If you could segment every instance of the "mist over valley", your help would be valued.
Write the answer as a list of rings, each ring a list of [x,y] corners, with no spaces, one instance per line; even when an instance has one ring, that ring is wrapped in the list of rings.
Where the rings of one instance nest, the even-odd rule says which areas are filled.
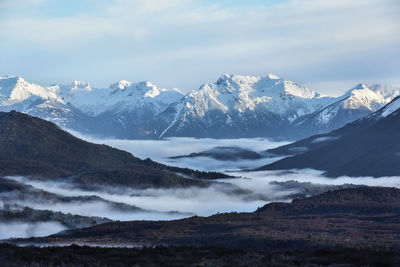
[[[22,220],[16,216],[14,220],[3,223],[3,227],[24,224],[29,231],[24,231],[20,234],[10,232],[2,238],[38,236],[53,234],[60,230],[78,227],[86,227],[107,221],[158,220],[173,220],[195,216],[209,216],[217,213],[234,212],[252,212],[268,203],[278,201],[289,202],[293,199],[312,196],[331,190],[343,188],[352,188],[362,185],[400,187],[399,177],[384,177],[380,178],[364,177],[339,177],[334,179],[323,176],[321,171],[309,170],[265,171],[249,171],[273,162],[283,157],[271,157],[264,151],[288,144],[288,142],[273,142],[262,138],[239,139],[217,139],[171,138],[160,140],[132,140],[100,139],[86,136],[73,131],[69,131],[76,136],[90,142],[108,145],[131,153],[143,159],[150,158],[168,165],[205,171],[223,172],[236,178],[227,178],[215,179],[206,186],[191,186],[183,188],[138,188],[134,186],[115,186],[104,185],[86,188],[72,179],[59,179],[45,180],[27,176],[7,176],[1,179],[3,185],[0,192],[0,200],[6,203],[39,211],[46,211],[84,217],[93,221],[93,218],[105,218],[94,223],[78,224],[69,223],[72,219],[65,218],[49,221],[49,225],[54,225],[59,227],[43,227],[42,222],[31,222]],[[240,148],[263,156],[258,159],[239,159],[229,160],[203,156],[170,158],[210,150],[221,147]],[[6,188],[10,186],[11,182],[14,188]]]

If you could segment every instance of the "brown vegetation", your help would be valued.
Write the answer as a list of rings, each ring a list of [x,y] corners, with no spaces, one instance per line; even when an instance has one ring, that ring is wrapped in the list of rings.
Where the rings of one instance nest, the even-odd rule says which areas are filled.
[[[270,250],[333,248],[339,247],[356,248],[399,249],[400,240],[400,190],[392,188],[362,187],[328,192],[315,197],[295,200],[291,203],[271,203],[252,213],[237,213],[219,214],[208,217],[194,217],[173,221],[148,221],[114,222],[83,229],[72,230],[44,238],[36,238],[25,240],[14,240],[15,243],[85,243],[115,245],[136,245],[149,246],[164,245],[187,246],[218,246],[234,248]]]

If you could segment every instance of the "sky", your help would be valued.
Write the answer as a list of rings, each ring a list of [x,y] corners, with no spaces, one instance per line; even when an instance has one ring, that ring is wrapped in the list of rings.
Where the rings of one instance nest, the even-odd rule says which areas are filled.
[[[46,85],[55,84],[68,84],[75,80],[86,80],[94,87],[107,87],[113,82],[123,79],[134,81],[149,80],[164,88],[178,88],[185,92],[198,88],[201,84],[214,81],[224,73],[265,76],[272,73],[308,86],[312,89],[326,94],[337,95],[361,82],[400,85],[400,0],[246,0],[115,0],[0,0],[0,75],[16,75],[24,77],[27,81]]]

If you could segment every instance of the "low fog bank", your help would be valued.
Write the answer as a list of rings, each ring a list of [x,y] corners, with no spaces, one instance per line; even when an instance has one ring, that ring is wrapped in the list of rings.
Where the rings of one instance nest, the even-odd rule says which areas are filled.
[[[173,166],[191,168],[206,171],[222,171],[248,169],[253,169],[270,163],[281,158],[265,158],[256,160],[222,161],[206,157],[184,158],[177,160],[168,159],[170,157],[186,155],[192,153],[199,153],[217,147],[238,147],[256,152],[260,152],[283,145],[288,144],[288,142],[276,142],[263,138],[218,139],[204,138],[196,139],[198,138],[176,137],[159,140],[131,140],[103,139],[87,136],[73,130],[65,129],[72,134],[77,137],[90,142],[100,144],[105,144],[115,148],[127,151],[142,159],[149,158],[156,161]]]
[[[2,223],[0,221],[0,239],[17,238],[40,237],[49,235],[57,233],[66,229],[64,226],[57,222],[48,222],[28,223],[24,222]]]
[[[265,181],[263,182],[267,183],[275,181],[281,182],[285,182],[293,180],[302,183],[309,183],[323,185],[336,185],[350,184],[359,185],[374,186],[393,187],[400,188],[400,176],[382,177],[374,178],[376,177],[355,177],[343,176],[336,178],[332,178],[323,176],[321,171],[310,169],[293,169],[295,170],[273,171],[265,171],[243,172],[229,172],[229,174],[236,176],[241,176],[249,178],[252,180]]]
[[[104,217],[114,220],[126,221],[131,220],[171,220],[183,218],[194,215],[207,216],[220,212],[251,212],[270,202],[281,201],[290,201],[296,197],[311,196],[329,190],[345,187],[352,187],[348,184],[359,185],[400,187],[400,177],[384,177],[380,178],[364,177],[349,177],[329,178],[322,176],[322,172],[313,170],[267,171],[249,172],[237,171],[245,169],[252,169],[274,162],[278,158],[266,158],[254,160],[224,161],[205,157],[168,159],[172,156],[177,156],[200,152],[216,147],[222,147],[237,146],[257,152],[261,152],[285,144],[258,138],[248,139],[215,139],[171,138],[163,140],[102,140],[71,132],[76,136],[91,142],[112,146],[129,152],[141,158],[149,158],[166,164],[208,171],[224,171],[228,174],[239,178],[217,180],[207,187],[195,187],[171,189],[137,189],[131,188],[105,187],[90,191],[82,189],[72,181],[48,181],[31,179],[27,177],[15,176],[7,178],[24,186],[20,191],[0,192],[0,201],[5,199],[15,204],[41,210],[48,210],[76,215],[95,217]],[[57,222],[38,222],[32,223],[14,221],[10,223],[0,222],[0,238],[39,236],[53,234],[66,228]],[[35,195],[42,189],[42,193]]]
[[[314,195],[329,190],[335,189],[339,186],[352,184],[357,185],[380,185],[400,187],[400,178],[374,178],[362,177],[358,178],[342,177],[335,179],[328,178],[321,176],[321,172],[310,170],[303,172],[294,170],[289,172],[268,171],[256,172],[235,172],[231,173],[241,178],[221,179],[207,187],[196,187],[168,189],[154,188],[145,189],[123,188],[113,187],[95,191],[86,191],[76,187],[71,183],[34,180],[24,177],[8,177],[15,181],[54,194],[70,197],[79,197],[92,196],[115,203],[121,203],[139,208],[139,211],[135,211],[112,208],[105,203],[94,200],[83,202],[58,203],[54,202],[36,202],[32,200],[15,200],[18,204],[40,209],[46,209],[79,215],[105,217],[115,220],[170,220],[188,217],[193,215],[208,216],[218,212],[251,212],[272,201],[290,201],[295,197],[304,197]]]
[[[149,212],[127,210],[112,208],[104,203],[92,198],[88,201],[69,202],[41,201],[37,199],[14,199],[14,203],[37,209],[43,209],[85,216],[92,216],[105,217],[115,220],[170,220],[188,217],[193,215],[208,216],[220,212],[251,212],[270,202],[281,201],[287,202],[296,197],[303,197],[310,196],[334,189],[353,186],[347,184],[360,185],[400,187],[400,177],[384,177],[380,178],[364,177],[341,177],[334,179],[321,176],[321,172],[310,170],[294,170],[288,171],[232,172],[242,178],[222,179],[208,187],[204,188],[197,187],[174,189],[147,189],[139,190],[131,188],[106,188],[96,191],[85,191],[64,182],[53,182],[34,180],[24,177],[7,177],[24,185],[29,185],[38,190],[44,190],[49,193],[69,197],[94,196],[109,201],[132,205]],[[52,234],[65,229],[61,224],[49,222],[43,223],[32,223],[13,222],[0,224],[1,238],[39,236]],[[4,229],[11,229],[5,234]]]
[[[207,216],[219,212],[244,211],[252,211],[270,201],[283,198],[289,194],[297,193],[293,190],[286,192],[275,185],[263,184],[263,188],[256,192],[252,190],[253,184],[248,188],[245,181],[239,186],[233,184],[230,180],[245,180],[244,178],[223,180],[205,188],[196,187],[169,189],[158,189],[109,188],[105,188],[101,191],[87,191],[74,187],[74,185],[63,182],[52,182],[28,179],[27,177],[15,176],[6,178],[55,194],[69,197],[92,196],[96,196],[105,200],[132,205],[145,210],[150,210],[153,212],[128,212],[112,210],[102,203],[95,202],[77,203],[50,203],[44,202],[38,203],[31,200],[25,201],[16,201],[20,204],[39,209],[47,209],[81,215],[88,216],[98,216],[105,217],[116,220],[166,220],[177,219],[194,215]]]
[[[109,189],[115,193],[112,194],[101,191],[87,191],[80,189],[71,182],[60,182],[36,180],[21,176],[9,176],[3,179],[12,180],[22,185],[27,186],[22,193],[18,191],[0,192],[0,200],[14,204],[40,210],[48,210],[76,215],[86,216],[103,217],[115,220],[125,221],[132,220],[158,220],[162,218],[169,220],[184,218],[193,214],[171,212],[171,210],[162,211],[144,210],[134,204],[134,201],[126,201],[124,189],[115,188],[115,187]]]

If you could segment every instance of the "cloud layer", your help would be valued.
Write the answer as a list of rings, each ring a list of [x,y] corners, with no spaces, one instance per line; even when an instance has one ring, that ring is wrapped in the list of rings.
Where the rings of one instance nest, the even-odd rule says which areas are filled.
[[[257,160],[221,161],[210,158],[203,157],[189,158],[182,158],[178,160],[169,159],[169,157],[187,155],[191,153],[196,153],[205,151],[215,147],[220,147],[239,146],[242,148],[257,152],[262,152],[266,150],[287,144],[287,142],[274,142],[264,138],[219,139],[203,138],[169,138],[161,140],[129,140],[107,139],[100,139],[83,135],[73,130],[65,129],[79,138],[90,142],[109,145],[109,146],[130,152],[135,156],[143,159],[150,158],[155,161],[174,166],[196,169],[204,171],[228,171],[248,169],[252,169],[263,166],[278,159],[276,158],[264,158]]]
[[[47,0],[31,0],[22,5],[15,5],[10,1],[6,1],[1,5],[0,34],[5,37],[0,46],[5,55],[0,64],[1,69],[7,74],[22,75],[35,82],[69,82],[74,79],[86,79],[98,86],[106,86],[113,81],[122,78],[134,80],[150,79],[166,87],[179,87],[184,90],[195,89],[203,82],[214,80],[222,73],[265,74],[274,72],[295,80],[322,87],[313,89],[338,93],[360,81],[383,81],[400,83],[400,78],[396,72],[399,66],[400,31],[398,14],[400,5],[397,0],[346,0],[330,1],[308,0],[272,1],[253,1],[240,5],[232,1],[168,0],[135,0],[95,1],[89,0],[68,2],[64,5]]]

